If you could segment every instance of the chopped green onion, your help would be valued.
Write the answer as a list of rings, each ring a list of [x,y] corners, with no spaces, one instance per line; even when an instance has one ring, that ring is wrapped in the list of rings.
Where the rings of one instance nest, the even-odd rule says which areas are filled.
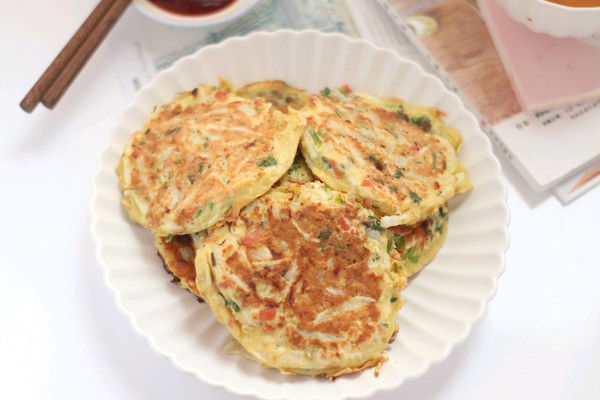
[[[322,143],[322,142],[317,131],[316,131],[312,128],[308,128],[308,131],[312,138],[314,143],[316,146],[320,146]]]
[[[290,175],[297,170],[298,170],[299,166],[300,165],[296,162],[294,162],[288,171],[288,175],[289,173]]]
[[[229,301],[226,301],[226,305],[230,306],[235,312],[239,312],[240,310],[240,308],[237,303],[231,300],[227,300]]]
[[[326,87],[320,91],[320,94],[326,97],[329,96],[329,95],[331,91],[329,87]]]
[[[405,240],[404,236],[397,234],[393,234],[393,238],[392,238],[394,245],[394,246],[396,249],[400,249],[404,247],[405,245]]]
[[[263,167],[269,167],[277,165],[277,161],[273,156],[269,156],[257,163],[258,166]]]
[[[343,115],[340,110],[336,108],[335,111],[336,115],[340,118],[343,118]]]
[[[327,241],[333,232],[333,230],[329,229],[327,230],[319,232],[318,239],[322,241]]]
[[[413,254],[413,251],[414,247],[411,247],[406,251],[402,257],[402,259],[407,259],[410,261],[414,263],[417,263],[419,259],[419,257]]]
[[[225,302],[225,305],[231,307],[235,312],[239,312],[240,311],[240,307],[239,306],[236,302],[225,297],[223,294],[219,293],[223,298]]]
[[[390,303],[393,303],[397,301],[398,300],[397,297],[391,297],[390,301],[392,302]]]
[[[409,191],[409,195],[413,201],[413,202],[417,203],[421,201],[422,199],[419,195],[412,191]]]
[[[166,242],[169,243],[171,242],[175,235],[171,234],[170,233],[167,237]]]
[[[418,117],[415,117],[411,118],[410,122],[421,129],[426,132],[430,132],[432,125],[431,120],[426,116],[422,116]]]
[[[398,169],[394,175],[395,178],[399,178],[403,176],[403,171],[406,169],[404,168],[398,168]]]
[[[396,114],[397,119],[404,121],[409,121],[409,118],[407,114],[402,111],[398,111]]]
[[[173,133],[175,133],[181,130],[182,128],[180,127],[176,127],[178,128],[173,128],[166,131],[165,134],[165,135],[169,135]]]
[[[380,220],[373,216],[367,216],[367,221],[363,222],[363,225],[368,228],[374,230],[381,232],[385,230],[386,229],[381,226],[381,224]]]

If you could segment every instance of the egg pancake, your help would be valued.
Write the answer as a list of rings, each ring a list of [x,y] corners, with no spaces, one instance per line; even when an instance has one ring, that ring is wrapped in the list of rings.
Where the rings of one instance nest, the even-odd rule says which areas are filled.
[[[444,242],[447,235],[448,217],[448,207],[444,205],[431,215],[424,220],[413,225],[407,226],[402,225],[393,227],[386,229],[386,234],[388,237],[388,243],[387,248],[391,257],[399,263],[408,276],[411,276],[419,271],[433,259],[440,249]]]
[[[337,101],[321,95],[311,97],[299,114],[308,122],[301,138],[301,149],[308,166],[315,175],[333,189],[350,193],[378,214],[384,227],[415,224],[433,213],[455,194],[471,189],[471,184],[458,158],[455,150],[448,140],[441,136],[426,131],[419,121],[412,121],[399,109],[390,109],[359,98],[351,98],[345,101]]]
[[[271,190],[247,206],[232,224],[211,229],[203,247],[198,249],[196,259],[196,285],[219,321],[225,325],[246,351],[263,364],[276,368],[285,373],[336,376],[361,370],[383,362],[385,349],[397,327],[395,317],[402,303],[398,292],[406,285],[406,276],[397,268],[386,250],[387,241],[380,223],[373,213],[343,193],[331,190],[318,181],[304,184],[290,183]]]
[[[240,209],[268,190],[289,168],[293,161],[302,129],[300,118],[294,114],[283,114],[262,98],[248,99],[237,96],[224,87],[199,87],[190,92],[186,92],[167,104],[157,108],[143,128],[134,133],[122,156],[117,170],[123,194],[122,203],[127,208],[132,219],[160,236],[189,234],[205,229],[224,220],[236,218]]]
[[[236,94],[242,97],[254,99],[254,98],[261,97],[272,104],[282,112],[287,113],[290,108],[297,110],[303,107],[309,97],[304,90],[294,88],[282,81],[274,80],[268,81],[260,81],[249,84],[237,90]]]

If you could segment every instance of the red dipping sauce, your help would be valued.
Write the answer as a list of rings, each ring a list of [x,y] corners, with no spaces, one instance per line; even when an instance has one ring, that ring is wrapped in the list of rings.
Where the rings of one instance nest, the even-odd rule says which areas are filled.
[[[190,16],[211,14],[217,12],[233,3],[236,0],[149,0],[150,2],[166,11],[182,15]]]

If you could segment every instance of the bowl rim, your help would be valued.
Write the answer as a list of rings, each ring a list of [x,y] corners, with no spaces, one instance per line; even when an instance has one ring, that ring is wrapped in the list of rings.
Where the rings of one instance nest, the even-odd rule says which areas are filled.
[[[534,0],[538,3],[541,3],[545,5],[543,6],[551,7],[557,9],[568,10],[574,12],[583,12],[596,11],[600,11],[600,5],[591,7],[578,7],[568,6],[552,2],[553,1],[543,0]]]
[[[241,16],[257,5],[260,0],[236,0],[217,12],[204,15],[190,16],[182,15],[167,11],[159,7],[148,0],[133,0],[136,7],[141,13],[154,20],[167,25],[188,28],[207,27],[217,25],[231,21]],[[234,12],[230,12],[235,7],[240,8]]]
[[[458,109],[467,116],[484,141],[483,145],[489,152],[494,171],[494,176],[500,188],[498,199],[502,213],[502,225],[500,231],[503,243],[494,252],[499,258],[499,268],[495,274],[492,287],[479,301],[478,313],[466,323],[465,328],[458,337],[448,342],[444,351],[436,357],[425,362],[422,368],[409,375],[402,376],[391,385],[370,387],[366,392],[349,396],[348,398],[359,399],[370,397],[378,393],[390,392],[400,387],[404,382],[420,378],[432,367],[447,359],[455,349],[466,341],[473,329],[485,314],[488,305],[497,292],[498,282],[506,267],[506,254],[510,241],[508,229],[510,221],[510,213],[507,202],[507,187],[501,176],[501,166],[492,149],[492,142],[482,130],[476,118],[466,107],[462,99],[455,93],[448,89],[438,77],[424,70],[422,66],[413,61],[398,54],[392,50],[380,47],[365,39],[353,38],[341,33],[326,33],[314,29],[302,30],[281,29],[272,32],[259,31],[243,36],[230,37],[222,42],[203,47],[190,55],[181,58],[170,67],[155,74],[151,80],[141,88],[118,116],[111,132],[109,143],[97,161],[97,168],[93,184],[93,194],[90,208],[92,215],[90,230],[95,246],[96,259],[102,268],[103,280],[114,297],[117,309],[126,316],[133,330],[147,341],[153,350],[170,360],[177,369],[192,374],[205,384],[221,388],[230,393],[245,396],[252,396],[260,399],[277,400],[287,398],[276,394],[265,394],[252,387],[243,388],[238,386],[234,388],[223,380],[216,381],[206,377],[200,372],[181,363],[176,354],[162,348],[155,340],[153,336],[139,325],[138,316],[123,304],[121,294],[115,285],[111,282],[110,269],[103,257],[103,244],[97,228],[99,221],[97,209],[100,191],[99,183],[103,170],[103,161],[107,152],[111,150],[110,144],[117,133],[116,128],[121,125],[121,121],[130,109],[134,108],[140,101],[146,88],[154,86],[161,75],[171,73],[188,60],[198,56],[198,53],[225,45],[231,42],[288,35],[301,36],[316,36],[322,39],[329,38],[336,38],[365,45],[376,51],[389,53],[403,63],[407,63],[418,69],[420,73],[439,82],[444,92],[458,100]]]

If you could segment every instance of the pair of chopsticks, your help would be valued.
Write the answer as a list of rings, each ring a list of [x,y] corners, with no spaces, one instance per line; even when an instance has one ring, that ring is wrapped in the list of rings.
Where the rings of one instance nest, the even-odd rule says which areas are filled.
[[[20,103],[21,108],[30,114],[40,101],[50,110],[55,106],[84,65],[123,13],[132,0],[101,0],[100,2],[41,76]]]

